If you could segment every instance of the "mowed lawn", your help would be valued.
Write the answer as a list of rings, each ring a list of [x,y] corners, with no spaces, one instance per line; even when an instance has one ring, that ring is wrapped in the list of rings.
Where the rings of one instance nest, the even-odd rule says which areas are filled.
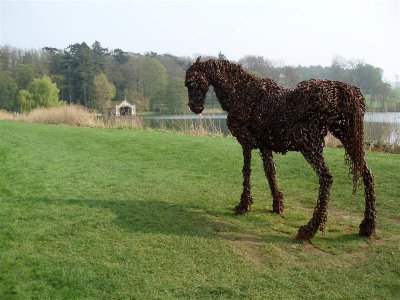
[[[235,216],[232,209],[238,203],[242,186],[242,163],[241,148],[233,138],[201,137],[141,130],[96,129],[0,121],[0,299],[211,299],[306,299],[310,298],[331,299],[399,299],[400,288],[400,155],[371,152],[367,152],[367,160],[375,176],[378,215],[376,238],[370,239],[358,237],[358,226],[362,219],[364,207],[363,189],[352,195],[352,185],[344,159],[344,149],[325,149],[325,156],[334,178],[325,235],[318,233],[311,243],[296,242],[294,238],[298,228],[310,219],[318,192],[318,181],[313,171],[298,152],[275,156],[278,183],[285,195],[286,209],[282,216],[271,213],[272,200],[258,153],[253,151],[252,177],[254,204],[249,215]]]

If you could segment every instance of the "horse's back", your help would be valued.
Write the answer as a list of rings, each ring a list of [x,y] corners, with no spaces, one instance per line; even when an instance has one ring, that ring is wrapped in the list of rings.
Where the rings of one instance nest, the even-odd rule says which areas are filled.
[[[313,114],[320,115],[333,116],[345,113],[352,113],[355,109],[365,111],[364,97],[358,88],[343,82],[318,79],[312,79],[300,82],[288,97],[287,103],[288,109],[294,113],[308,117]]]

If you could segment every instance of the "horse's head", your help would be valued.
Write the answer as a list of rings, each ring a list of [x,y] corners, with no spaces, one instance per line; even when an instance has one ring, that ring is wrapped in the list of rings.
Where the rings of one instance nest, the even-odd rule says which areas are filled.
[[[209,82],[206,75],[204,71],[199,68],[200,64],[200,56],[193,65],[186,71],[185,85],[188,89],[189,102],[188,105],[191,111],[197,114],[199,114],[203,111],[206,94],[208,90],[209,86]]]

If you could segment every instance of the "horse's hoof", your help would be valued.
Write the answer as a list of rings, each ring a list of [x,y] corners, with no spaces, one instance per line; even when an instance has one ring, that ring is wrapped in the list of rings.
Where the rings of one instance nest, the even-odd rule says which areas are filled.
[[[273,195],[273,212],[279,214],[283,213],[284,209],[284,200],[283,193],[279,191],[277,193]]]
[[[273,207],[273,212],[277,214],[279,214],[283,213],[284,209],[284,207],[283,202],[282,202],[275,204],[274,202]]]
[[[316,232],[316,230],[314,230],[307,225],[300,227],[296,236],[296,239],[299,240],[304,241],[308,241],[312,239]]]
[[[365,237],[370,237],[375,234],[375,222],[372,220],[368,220],[364,219],[361,223],[359,227],[359,235]]]
[[[236,215],[241,215],[246,213],[250,211],[249,205],[237,205],[234,209]]]

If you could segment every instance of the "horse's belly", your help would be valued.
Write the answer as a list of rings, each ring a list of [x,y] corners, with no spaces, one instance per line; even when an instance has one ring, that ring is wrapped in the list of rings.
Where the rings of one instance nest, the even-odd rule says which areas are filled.
[[[288,139],[286,130],[284,124],[272,127],[273,126],[262,126],[264,125],[256,122],[241,122],[237,119],[229,118],[227,120],[227,125],[232,135],[238,140],[241,145],[245,144],[250,145],[254,148],[264,149],[268,149],[278,153],[285,153],[289,150],[290,146],[288,143]]]
[[[287,130],[283,123],[281,127],[278,123],[277,125],[265,128],[261,128],[258,130],[256,139],[258,140],[259,148],[263,148],[271,150],[275,152],[281,153],[285,153],[291,149],[290,142]]]
[[[271,150],[275,152],[282,153],[288,152],[287,147],[287,139],[283,136],[280,138],[270,135],[265,135],[260,138],[259,148],[263,148]]]

